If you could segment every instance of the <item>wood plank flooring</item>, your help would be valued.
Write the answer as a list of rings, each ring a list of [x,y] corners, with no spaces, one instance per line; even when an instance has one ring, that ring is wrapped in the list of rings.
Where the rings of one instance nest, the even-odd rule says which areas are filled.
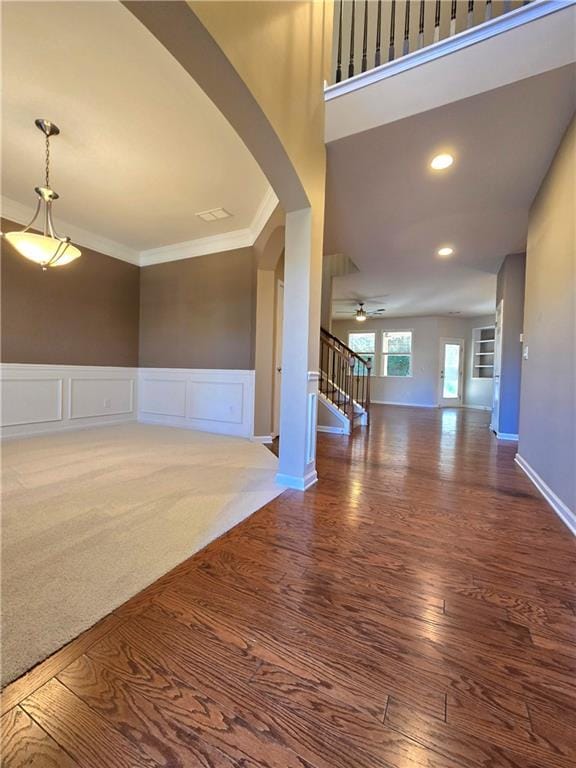
[[[318,444],[319,484],[307,493],[287,492],[163,578],[3,691],[3,767],[56,768],[157,768],[574,768],[576,762],[576,542],[514,463],[515,444],[497,442],[487,428],[488,416],[483,412],[375,407],[370,430],[357,430],[352,438],[322,434]]]

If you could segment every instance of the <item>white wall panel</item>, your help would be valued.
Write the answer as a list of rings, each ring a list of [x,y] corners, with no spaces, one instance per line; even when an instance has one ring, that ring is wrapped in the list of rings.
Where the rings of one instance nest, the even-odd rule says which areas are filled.
[[[13,426],[60,421],[63,416],[63,380],[59,378],[15,378],[4,381],[2,389],[2,425]]]
[[[141,403],[141,412],[157,416],[179,417],[186,418],[186,379],[170,379],[167,374],[165,378],[149,378],[145,375],[140,377]]]
[[[244,383],[238,383],[211,381],[196,381],[190,380],[189,388],[188,418],[224,422],[235,424],[241,424],[243,419],[243,399]]]
[[[72,419],[89,417],[131,414],[134,410],[133,400],[134,380],[130,379],[78,378],[71,378],[70,410],[69,415]]]
[[[254,403],[254,371],[238,370],[170,369],[140,368],[139,405],[138,417],[140,421],[247,437],[253,437]]]
[[[2,390],[1,437],[15,437],[134,420],[253,438],[254,408],[254,371],[240,370],[221,370],[130,368],[98,366],[71,366],[20,364],[1,364],[0,381]]]
[[[1,364],[0,369],[0,380],[2,395],[1,429],[3,437],[22,436],[112,423],[136,419],[136,395],[137,369],[117,367],[16,364]]]

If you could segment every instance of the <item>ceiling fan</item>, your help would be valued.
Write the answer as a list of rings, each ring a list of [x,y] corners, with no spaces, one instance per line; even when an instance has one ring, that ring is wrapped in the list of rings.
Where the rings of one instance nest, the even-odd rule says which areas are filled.
[[[349,299],[337,300],[333,303],[348,304],[347,308],[336,309],[335,315],[351,315],[359,322],[365,322],[368,318],[372,318],[381,316],[385,313],[386,309],[377,305],[386,297],[370,297],[368,309],[364,300],[351,300]],[[371,310],[369,307],[373,307]]]

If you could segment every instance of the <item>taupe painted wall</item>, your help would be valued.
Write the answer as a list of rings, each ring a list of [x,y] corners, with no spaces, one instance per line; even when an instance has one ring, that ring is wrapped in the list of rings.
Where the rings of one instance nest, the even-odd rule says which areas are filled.
[[[256,259],[252,248],[245,248],[225,252],[149,266],[141,269],[140,302],[140,367],[206,368],[225,369],[254,369],[256,301]]]
[[[128,366],[138,366],[139,284],[139,267],[96,252],[82,246],[82,257],[68,266],[43,271],[39,266],[17,254],[9,244],[2,242],[2,310],[1,319],[2,363],[15,363]],[[21,225],[2,219],[2,231],[21,229]]]
[[[575,211],[576,207],[576,122],[573,118],[530,211],[527,247],[524,323],[524,343],[528,348],[528,358],[522,364],[519,446],[519,454],[571,511],[576,511],[576,339],[576,231]]]

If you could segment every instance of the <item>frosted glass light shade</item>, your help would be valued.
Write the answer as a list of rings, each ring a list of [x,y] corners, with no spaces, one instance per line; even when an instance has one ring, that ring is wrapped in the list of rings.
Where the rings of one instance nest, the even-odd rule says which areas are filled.
[[[53,267],[65,265],[80,257],[81,251],[73,245],[49,236],[27,232],[9,232],[4,235],[5,239],[24,257],[44,267],[48,266]]]

